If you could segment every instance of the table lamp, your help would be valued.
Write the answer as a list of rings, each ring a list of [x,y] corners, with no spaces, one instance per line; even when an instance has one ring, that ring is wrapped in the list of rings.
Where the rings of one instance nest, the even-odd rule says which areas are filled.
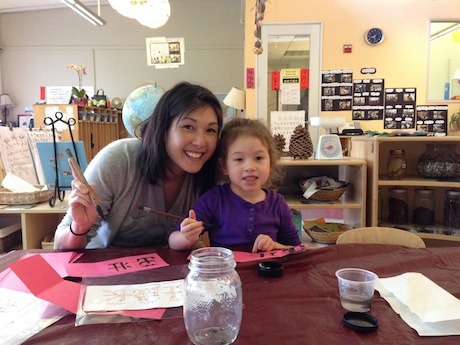
[[[240,110],[242,114],[242,116],[245,109],[245,101],[246,103],[245,94],[245,90],[240,89],[235,87],[232,87],[232,88],[223,101],[224,104],[235,109],[234,115],[237,115],[236,110]]]
[[[3,115],[3,125],[6,126],[7,124],[7,119],[9,110],[7,110],[16,106],[11,100],[8,94],[1,94],[0,97],[0,109]]]

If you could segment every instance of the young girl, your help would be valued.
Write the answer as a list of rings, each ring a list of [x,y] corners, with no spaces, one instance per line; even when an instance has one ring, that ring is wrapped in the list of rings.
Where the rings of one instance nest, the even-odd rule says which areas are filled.
[[[253,252],[274,250],[300,244],[298,232],[293,222],[292,212],[282,196],[269,189],[265,189],[281,177],[276,163],[279,157],[279,152],[271,132],[261,121],[237,118],[230,121],[224,126],[220,142],[220,152],[219,165],[220,171],[230,182],[214,187],[198,199],[193,209],[189,211],[189,217],[184,220],[169,237],[169,244],[171,248],[179,250],[189,249],[199,238],[204,228],[203,223],[218,224],[217,228],[209,229],[210,246],[239,247],[251,247]]]

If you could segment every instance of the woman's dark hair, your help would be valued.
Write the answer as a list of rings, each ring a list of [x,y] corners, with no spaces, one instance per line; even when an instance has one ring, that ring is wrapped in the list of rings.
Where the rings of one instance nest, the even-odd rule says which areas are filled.
[[[271,171],[268,179],[264,186],[267,188],[277,188],[283,181],[285,174],[277,164],[281,154],[276,144],[276,142],[269,128],[259,120],[243,118],[234,118],[226,123],[222,131],[221,139],[219,142],[218,148],[220,159],[224,161],[227,159],[229,147],[238,139],[242,137],[252,137],[260,140],[267,149],[269,154]],[[229,182],[228,177],[221,173],[220,180],[223,182]]]
[[[182,82],[177,84],[163,95],[156,106],[151,117],[150,117],[140,125],[140,135],[142,143],[139,159],[139,166],[142,176],[152,184],[156,184],[166,177],[166,171],[168,156],[166,151],[165,136],[173,122],[177,118],[181,118],[200,108],[207,107],[211,107],[215,112],[218,120],[219,134],[222,128],[223,120],[222,109],[218,99],[211,91],[204,87],[186,82]],[[218,152],[216,150],[209,160],[205,163],[200,171],[194,175],[195,187],[200,194],[217,184],[217,164]]]

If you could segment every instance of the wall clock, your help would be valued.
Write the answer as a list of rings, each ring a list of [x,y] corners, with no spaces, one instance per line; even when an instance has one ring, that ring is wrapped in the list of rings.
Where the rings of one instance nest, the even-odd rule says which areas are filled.
[[[384,31],[379,28],[370,28],[365,34],[365,41],[370,45],[377,45],[383,42],[384,38]]]
[[[320,136],[315,154],[315,159],[342,159],[343,157],[342,152],[342,148],[341,144],[340,139],[337,135],[333,134],[325,134]]]

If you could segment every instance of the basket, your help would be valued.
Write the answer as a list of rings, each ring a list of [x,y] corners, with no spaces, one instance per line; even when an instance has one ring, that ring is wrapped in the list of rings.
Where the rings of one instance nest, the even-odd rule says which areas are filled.
[[[331,201],[338,200],[344,193],[347,190],[348,186],[344,181],[336,180],[337,183],[341,183],[345,185],[344,186],[339,188],[333,189],[320,189],[312,195],[310,196],[309,200],[324,201]],[[307,180],[303,180],[299,182],[299,184],[303,193],[307,190],[306,189],[303,184]]]
[[[314,231],[307,227],[303,226],[304,229],[307,233],[315,242],[327,244],[335,244],[337,240],[338,237],[343,233],[348,230],[354,229],[355,227],[350,225],[344,224],[338,224],[339,230],[340,231],[330,232],[326,232]]]
[[[41,243],[42,249],[54,249],[54,239],[52,235],[49,235],[45,237]]]
[[[0,188],[0,204],[9,205],[17,205],[34,204],[46,201],[52,196],[53,192],[49,190],[43,190],[45,191],[40,190],[35,192],[13,192],[5,188]],[[34,186],[38,189],[40,189],[44,186],[38,186]]]

